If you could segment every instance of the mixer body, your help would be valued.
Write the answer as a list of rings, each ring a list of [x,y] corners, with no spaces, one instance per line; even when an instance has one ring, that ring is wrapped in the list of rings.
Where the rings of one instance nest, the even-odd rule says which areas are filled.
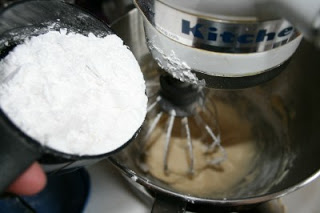
[[[136,5],[144,17],[144,24],[148,46],[153,56],[161,67],[179,80],[216,88],[241,88],[253,86],[269,80],[279,74],[288,60],[296,50],[302,38],[301,33],[287,20],[265,8],[266,2],[262,0],[248,1],[210,1],[206,0],[196,1],[191,1],[182,0],[178,1],[166,0],[134,0]]]

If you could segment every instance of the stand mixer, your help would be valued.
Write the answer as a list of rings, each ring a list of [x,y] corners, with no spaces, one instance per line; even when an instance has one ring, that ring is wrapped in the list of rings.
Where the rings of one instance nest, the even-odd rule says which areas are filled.
[[[306,16],[301,18],[301,11],[306,9],[291,1],[191,1],[133,1],[143,17],[144,32],[139,29],[141,23],[133,11],[123,18],[123,22],[114,24],[113,28],[125,41],[138,59],[146,80],[149,105],[147,118],[144,126],[136,141],[128,149],[110,159],[119,168],[134,186],[148,196],[155,199],[153,211],[160,212],[164,209],[158,206],[165,205],[174,212],[193,211],[241,212],[258,204],[281,196],[303,185],[319,175],[319,167],[307,172],[307,177],[301,174],[301,162],[314,162],[314,159],[302,159],[300,151],[317,145],[311,142],[302,146],[296,136],[306,131],[295,125],[301,118],[301,107],[295,96],[299,97],[303,93],[295,89],[302,85],[299,79],[300,71],[288,71],[281,75],[288,65],[290,70],[297,65],[289,60],[300,44],[302,37],[301,31],[311,41],[318,45],[318,21],[319,3],[311,1],[303,6],[311,7]],[[245,173],[241,175],[230,174],[226,176],[234,180],[231,191],[224,190],[211,194],[200,194],[210,187],[201,185],[203,181],[196,182],[198,170],[210,168],[216,171],[227,171],[227,167],[222,166],[235,156],[229,150],[234,144],[228,142],[228,133],[236,141],[242,140],[242,134],[247,131],[246,125],[251,133],[244,140],[256,142],[247,146],[258,152],[251,156],[247,150],[239,150],[235,154],[244,153],[244,157],[236,159],[237,164],[244,159],[251,164],[247,167],[236,166]],[[284,19],[269,5],[278,6],[285,16],[296,10],[294,18]],[[225,127],[230,119],[233,125],[228,131]],[[188,189],[179,186],[181,182],[187,183]],[[151,53],[152,58],[145,51],[145,44]],[[316,120],[308,123],[316,128]],[[240,118],[241,122],[234,122],[234,118]],[[236,111],[226,111],[229,106]],[[192,187],[200,190],[190,192]],[[291,3],[298,7],[289,7]],[[212,178],[211,182],[218,181]]]

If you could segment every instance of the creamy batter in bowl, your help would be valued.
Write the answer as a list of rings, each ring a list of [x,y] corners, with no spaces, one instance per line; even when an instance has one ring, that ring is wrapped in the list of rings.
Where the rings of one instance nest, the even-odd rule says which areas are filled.
[[[186,173],[189,167],[188,151],[186,144],[186,138],[182,137],[176,136],[174,132],[172,136],[168,159],[168,172],[165,172],[163,162],[164,150],[166,133],[164,125],[160,125],[155,129],[151,139],[153,143],[144,153],[145,157],[141,163],[148,168],[147,174],[167,184],[174,189],[180,192],[197,196],[205,197],[209,197],[214,194],[218,194],[225,196],[233,189],[246,182],[245,178],[252,173],[255,165],[259,159],[258,145],[252,135],[251,127],[249,122],[241,119],[237,113],[228,105],[220,102],[216,104],[219,113],[218,118],[221,129],[221,139],[227,158],[220,163],[215,165],[208,165],[207,161],[218,157],[222,154],[217,151],[206,153],[207,149],[201,139],[201,132],[192,126],[196,124],[190,124],[191,135],[194,136],[192,140],[194,160],[194,174],[191,175]],[[172,130],[179,132],[180,128],[174,126]]]

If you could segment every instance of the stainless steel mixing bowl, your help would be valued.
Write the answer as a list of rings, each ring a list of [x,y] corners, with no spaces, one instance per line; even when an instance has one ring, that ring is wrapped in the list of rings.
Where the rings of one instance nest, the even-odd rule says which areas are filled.
[[[133,186],[149,198],[156,199],[156,204],[163,203],[170,209],[179,212],[186,210],[199,210],[222,209],[222,211],[237,210],[251,207],[264,202],[281,197],[309,183],[320,175],[320,145],[319,141],[320,125],[320,74],[318,70],[320,66],[320,52],[304,41],[289,64],[285,71],[272,81],[252,88],[241,90],[210,90],[209,92],[214,94],[217,99],[222,100],[243,113],[253,123],[257,138],[261,140],[259,153],[260,157],[255,166],[256,176],[239,188],[235,188],[231,194],[204,197],[179,192],[168,185],[154,178],[140,169],[136,162],[139,149],[139,138],[124,150],[109,159],[120,170]],[[122,38],[134,53],[142,68],[146,79],[150,77],[153,69],[158,69],[146,46],[142,22],[136,10],[132,10],[125,16],[113,24],[112,28]],[[147,121],[144,128],[148,128]]]

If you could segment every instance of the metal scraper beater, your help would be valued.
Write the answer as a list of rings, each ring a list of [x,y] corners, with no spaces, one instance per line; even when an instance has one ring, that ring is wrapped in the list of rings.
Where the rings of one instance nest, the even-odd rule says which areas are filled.
[[[202,142],[203,150],[203,155],[207,155],[206,164],[210,166],[219,164],[225,160],[227,156],[225,150],[221,144],[220,132],[216,109],[212,99],[209,94],[206,94],[205,89],[200,86],[179,81],[168,75],[151,72],[146,76],[147,94],[149,99],[148,112],[146,120],[148,128],[142,130],[141,147],[140,160],[139,164],[146,173],[149,167],[143,162],[149,148],[153,146],[155,141],[152,138],[156,128],[163,128],[166,137],[159,138],[165,140],[164,143],[163,167],[165,174],[169,174],[170,170],[168,160],[172,143],[175,143],[174,138],[178,138],[182,141],[188,164],[187,174],[192,176],[194,172],[195,159],[193,147],[193,138],[197,138]]]

